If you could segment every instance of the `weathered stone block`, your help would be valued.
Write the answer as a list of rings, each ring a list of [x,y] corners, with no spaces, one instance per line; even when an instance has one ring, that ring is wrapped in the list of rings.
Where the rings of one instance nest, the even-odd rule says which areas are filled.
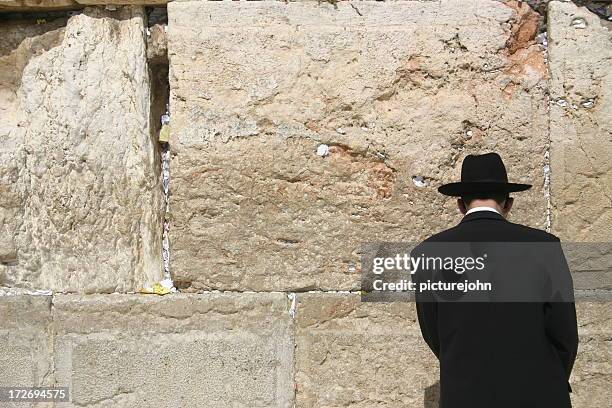
[[[460,220],[452,200],[446,200],[435,191],[438,184],[459,178],[461,159],[469,152],[499,151],[507,162],[512,180],[534,183],[534,189],[519,197],[515,219],[542,227],[545,220],[545,199],[542,187],[547,128],[543,57],[532,41],[535,32],[522,16],[527,13],[494,1],[364,2],[331,4],[264,2],[175,2],[168,4],[172,131],[172,230],[173,271],[177,284],[185,290],[220,289],[288,290],[309,288],[354,289],[359,285],[359,245],[372,241],[417,241]]]
[[[56,383],[71,386],[73,405],[132,407],[141,406],[223,407],[293,407],[293,335],[292,320],[288,312],[289,304],[285,294],[207,294],[203,295],[173,295],[162,297],[132,295],[57,296],[54,303]]]
[[[0,296],[0,354],[2,358],[2,364],[0,364],[0,387],[32,387],[49,386],[53,385],[52,368],[52,359],[51,296],[19,296]],[[30,406],[27,404],[11,404],[3,401],[2,407],[19,407]]]
[[[0,163],[0,180],[6,181],[9,194],[0,198],[0,232],[9,233],[1,240],[8,242],[0,255],[0,286],[12,286],[81,292],[105,292],[137,290],[146,284],[161,279],[161,223],[162,203],[155,141],[151,137],[149,125],[149,81],[147,69],[142,8],[125,7],[113,13],[91,8],[69,19],[66,27],[14,41],[16,48],[7,50],[0,63],[11,71],[3,72],[2,93],[12,97],[6,103],[10,122],[0,130],[0,141],[8,140],[0,154],[10,159]]]
[[[370,407],[377,406],[404,407],[435,406],[432,401],[437,398],[434,391],[438,380],[438,362],[421,338],[414,303],[361,303],[358,294],[299,294],[296,318],[296,407]]]
[[[65,18],[59,18],[35,25],[33,21],[7,21],[0,25],[0,37],[4,39],[0,45],[0,111],[2,115],[0,122],[0,264],[14,264],[17,260],[16,233],[23,221],[23,209],[25,185],[19,182],[26,153],[23,148],[25,130],[21,125],[24,120],[24,113],[20,106],[19,95],[23,70],[31,59],[58,45],[64,34]],[[2,271],[2,266],[0,266],[0,276]]]
[[[580,340],[578,354],[573,370],[571,379],[572,391],[572,403],[575,408],[594,408],[609,405],[611,394],[609,385],[612,381],[612,346],[610,342],[610,329],[612,321],[612,303],[608,302],[580,302],[576,303]]]
[[[553,214],[552,230],[564,240],[571,241],[612,242],[612,136],[612,60],[611,33],[600,21],[599,17],[583,7],[577,7],[574,3],[553,1],[549,6],[548,21],[549,31],[549,60],[551,76],[551,106],[550,111],[551,125],[551,181]]]
[[[572,273],[574,288],[578,290],[600,290],[598,289],[612,290],[612,242],[564,242],[563,248],[569,267]]]

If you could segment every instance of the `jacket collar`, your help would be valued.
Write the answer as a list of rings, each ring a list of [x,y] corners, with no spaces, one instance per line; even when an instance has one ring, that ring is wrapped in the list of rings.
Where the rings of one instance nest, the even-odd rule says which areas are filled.
[[[488,219],[500,221],[507,221],[504,217],[498,213],[491,211],[478,211],[465,215],[461,221],[461,223],[467,222],[475,220]]]

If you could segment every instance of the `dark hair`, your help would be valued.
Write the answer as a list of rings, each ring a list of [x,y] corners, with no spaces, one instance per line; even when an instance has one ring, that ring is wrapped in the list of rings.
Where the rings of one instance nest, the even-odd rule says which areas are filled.
[[[471,204],[471,202],[477,199],[493,199],[497,204],[502,205],[505,200],[509,198],[509,194],[506,192],[502,193],[485,193],[474,195],[466,196],[462,196],[461,199],[467,207]]]

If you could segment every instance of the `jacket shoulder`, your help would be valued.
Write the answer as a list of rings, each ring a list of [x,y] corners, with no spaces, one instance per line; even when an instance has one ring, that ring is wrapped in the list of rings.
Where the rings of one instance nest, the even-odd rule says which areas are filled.
[[[455,226],[437,233],[427,238],[422,242],[450,242],[479,240],[492,241],[498,240],[507,242],[518,241],[541,242],[560,242],[559,238],[552,234],[542,230],[507,221],[485,221],[476,223],[470,222],[461,223]]]
[[[535,228],[516,223],[508,222],[510,227],[516,229],[516,232],[527,237],[531,238],[535,241],[542,242],[560,242],[559,238],[553,234],[540,229]]]

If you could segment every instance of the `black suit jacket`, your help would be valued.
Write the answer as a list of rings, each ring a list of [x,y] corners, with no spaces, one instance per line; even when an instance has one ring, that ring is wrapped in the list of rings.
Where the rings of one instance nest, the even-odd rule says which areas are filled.
[[[510,303],[488,302],[471,303],[423,301],[422,295],[416,294],[418,318],[423,337],[440,362],[440,408],[571,408],[569,378],[577,351],[578,341],[575,307],[573,302]],[[547,242],[560,243],[558,238],[546,232],[509,222],[500,215],[489,211],[479,211],[465,216],[459,225],[431,237],[425,242]],[[559,244],[559,255],[566,264]]]

